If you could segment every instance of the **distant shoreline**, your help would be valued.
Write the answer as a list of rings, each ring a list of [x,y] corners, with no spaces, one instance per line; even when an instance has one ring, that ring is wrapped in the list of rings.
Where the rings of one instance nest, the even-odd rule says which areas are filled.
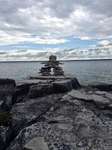
[[[58,61],[65,62],[78,61],[112,61],[112,59],[76,59],[78,60],[75,59],[73,60],[60,60]],[[33,60],[35,61],[32,60],[30,61],[0,61],[0,63],[27,63],[32,62],[30,63],[37,62],[46,62],[48,60],[39,61],[41,60]]]

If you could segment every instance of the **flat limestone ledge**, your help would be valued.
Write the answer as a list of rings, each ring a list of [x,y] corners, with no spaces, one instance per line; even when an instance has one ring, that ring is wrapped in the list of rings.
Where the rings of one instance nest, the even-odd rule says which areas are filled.
[[[74,76],[55,76],[51,75],[53,76],[30,76],[29,78],[21,80],[16,81],[16,85],[19,86],[23,84],[30,84],[28,85],[33,84],[44,83],[48,82],[61,81],[67,80],[71,80],[75,78],[76,79]]]
[[[87,91],[84,89],[80,89],[82,90],[72,90],[71,92],[67,92],[69,93],[64,97],[62,98],[66,98],[66,96],[69,96],[73,98],[74,99],[82,100],[83,101],[87,102],[91,102],[95,103],[98,107],[102,108],[106,108],[104,107],[111,109],[112,109],[112,94],[111,92],[101,91],[96,90],[98,91]]]
[[[69,76],[65,75],[66,76],[55,76],[51,75],[53,76],[32,76],[28,79],[37,79],[42,80],[55,79],[68,79],[75,78],[73,76]]]
[[[40,96],[54,93],[61,93],[71,91],[73,89],[79,89],[81,86],[77,79],[76,78],[59,76],[60,77],[53,76],[53,78],[48,76],[42,76],[40,77],[36,77],[39,79],[32,79],[20,81],[17,83],[16,84],[19,89],[21,88],[24,89],[24,87],[28,87],[30,88],[29,91],[29,95],[34,97],[34,95],[38,97],[40,94]]]
[[[29,85],[35,85],[36,84],[49,82],[52,80],[48,80],[36,79],[26,79],[22,80],[16,81],[16,85],[19,86],[26,84]]]

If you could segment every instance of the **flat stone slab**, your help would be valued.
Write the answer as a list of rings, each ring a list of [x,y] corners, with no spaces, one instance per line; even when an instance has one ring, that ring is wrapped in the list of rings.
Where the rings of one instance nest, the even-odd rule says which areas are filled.
[[[43,137],[36,137],[34,138],[30,141],[24,146],[24,149],[31,150],[49,150],[46,142],[45,142]]]
[[[72,91],[68,93],[68,95],[77,99],[79,99],[87,101],[92,101],[92,99],[91,95],[86,95],[88,94],[84,92],[86,91],[75,90],[72,90]]]
[[[74,77],[70,76],[31,76],[30,79],[40,79],[44,80],[49,79],[70,79]]]
[[[84,91],[80,90],[73,90],[67,94],[72,97],[80,100],[89,101],[95,102],[98,106],[103,105],[107,105],[107,106],[112,103],[112,101],[110,101],[109,97],[110,99],[109,95],[110,96],[112,95],[108,93],[105,94],[108,94],[108,98],[106,96],[105,98],[103,94],[104,94],[103,92],[102,96],[100,92],[100,95],[98,95],[94,93],[92,93],[90,94],[83,90]]]
[[[30,80],[32,79],[28,79],[26,80],[21,80],[16,82],[16,85],[19,86],[23,85],[24,84],[32,85],[35,84],[39,84],[40,82],[45,83],[51,80],[44,80],[34,79]]]

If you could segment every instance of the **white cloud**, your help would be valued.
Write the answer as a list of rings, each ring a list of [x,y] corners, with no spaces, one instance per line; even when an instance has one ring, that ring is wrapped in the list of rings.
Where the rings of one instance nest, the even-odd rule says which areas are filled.
[[[5,45],[12,44],[16,44],[20,43],[31,42],[33,44],[59,44],[66,43],[67,41],[66,39],[60,38],[53,38],[47,37],[43,38],[45,37],[42,38],[37,36],[32,36],[29,34],[27,34],[25,35],[20,32],[14,33],[14,35],[8,34],[1,31],[2,34],[0,36],[0,45],[2,45],[7,44]]]
[[[102,46],[106,46],[110,44],[111,42],[108,40],[102,40],[97,43]]]
[[[20,61],[35,61],[48,60],[48,58],[51,54],[56,55],[57,55],[58,59],[65,60],[69,60],[92,59],[112,59],[112,45],[108,46],[108,45],[106,46],[105,44],[105,46],[93,48],[85,49],[73,49],[61,50],[60,52],[60,49],[56,48],[52,50],[53,49],[39,50],[24,50],[20,51],[20,50],[7,51],[3,52],[5,51],[0,51],[0,61],[15,61],[13,60]]]
[[[108,38],[112,35],[112,29],[111,31],[112,23],[112,10],[111,12],[112,5],[112,1],[110,0],[96,0],[92,1],[88,0],[37,0],[26,0],[22,1],[18,0],[1,0],[0,3],[0,28],[1,32],[4,32],[4,34],[0,34],[0,39],[1,39],[0,43],[15,43],[23,41],[28,41],[35,42],[36,39],[33,40],[31,37],[35,34],[38,38],[38,41],[43,44],[48,43],[56,43],[54,44],[62,43],[66,42],[65,37],[73,36],[74,37],[78,37],[82,39],[86,38],[87,40],[87,36],[89,39],[96,38],[100,39],[99,38],[103,39]],[[24,36],[20,36],[20,32],[22,35]],[[4,37],[5,33],[7,37]],[[30,36],[25,36],[28,34]],[[59,41],[58,40],[59,37]]]

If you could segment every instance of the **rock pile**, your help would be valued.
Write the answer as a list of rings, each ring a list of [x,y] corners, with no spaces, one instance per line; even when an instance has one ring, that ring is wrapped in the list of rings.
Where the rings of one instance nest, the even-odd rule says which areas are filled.
[[[64,75],[64,73],[63,69],[59,66],[60,62],[58,60],[57,62],[57,57],[53,55],[52,54],[49,58],[49,61],[47,62],[45,62],[45,66],[40,69],[40,74],[43,76],[48,76],[52,75],[57,76]],[[51,69],[53,69],[53,73],[51,73]]]

